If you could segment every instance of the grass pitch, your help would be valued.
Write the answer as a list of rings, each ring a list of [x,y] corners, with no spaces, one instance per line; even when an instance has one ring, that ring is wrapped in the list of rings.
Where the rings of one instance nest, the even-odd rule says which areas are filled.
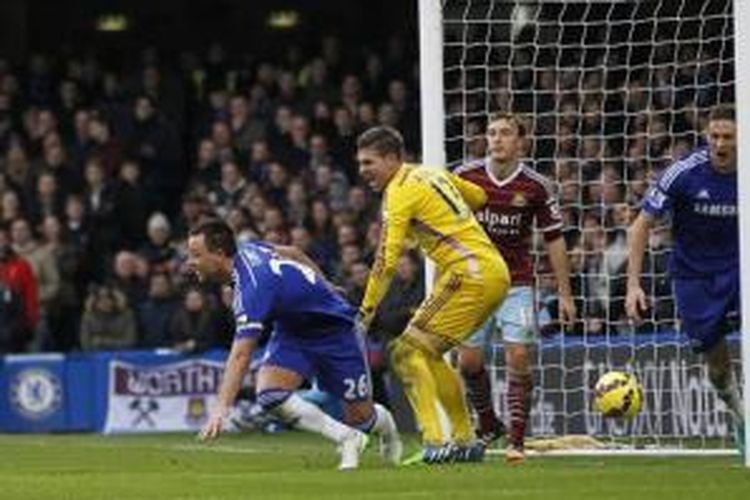
[[[332,445],[314,436],[290,432],[274,435],[226,435],[211,445],[198,444],[191,435],[108,436],[90,435],[0,435],[0,499],[281,499],[433,499],[437,498],[478,499],[488,498],[632,500],[653,499],[750,499],[750,471],[742,467],[737,457],[688,458],[584,457],[571,458],[533,457],[521,466],[508,467],[494,455],[486,463],[474,465],[416,466],[393,468],[383,465],[374,450],[368,450],[361,470],[344,473],[336,471],[337,456]]]

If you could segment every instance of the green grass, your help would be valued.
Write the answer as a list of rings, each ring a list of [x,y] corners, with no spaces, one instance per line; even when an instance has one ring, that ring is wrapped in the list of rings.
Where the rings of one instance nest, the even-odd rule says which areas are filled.
[[[374,451],[368,451],[361,470],[342,473],[335,471],[337,459],[333,446],[314,436],[292,433],[274,435],[227,435],[211,445],[200,445],[190,435],[108,436],[88,435],[0,435],[0,499],[273,499],[280,498],[319,499],[381,499],[486,498],[634,500],[651,499],[750,499],[750,471],[741,467],[737,458],[638,458],[634,457],[588,458],[531,458],[521,467],[508,467],[493,455],[485,464],[473,465],[427,467],[422,465],[393,469],[382,464]]]

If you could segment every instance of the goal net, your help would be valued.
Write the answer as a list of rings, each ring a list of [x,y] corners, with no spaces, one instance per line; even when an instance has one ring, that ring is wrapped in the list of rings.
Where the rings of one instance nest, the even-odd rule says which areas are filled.
[[[533,436],[593,435],[616,447],[635,448],[720,450],[731,448],[731,420],[710,385],[704,366],[681,335],[666,267],[670,251],[669,226],[657,228],[650,238],[643,281],[652,305],[644,325],[634,326],[625,318],[626,231],[650,182],[671,162],[699,144],[708,109],[715,104],[734,101],[733,27],[732,0],[663,0],[644,2],[525,2],[478,0],[446,0],[434,3],[439,11],[439,56],[422,60],[423,79],[438,65],[442,79],[442,95],[434,97],[438,109],[444,109],[444,136],[426,140],[425,147],[441,148],[449,167],[485,155],[484,128],[489,114],[503,109],[524,115],[531,132],[525,161],[556,182],[566,223],[565,236],[572,264],[573,286],[582,320],[563,334],[556,323],[555,285],[540,242],[535,242],[538,319],[542,335],[535,357],[535,391],[531,425]],[[632,422],[603,419],[591,409],[592,388],[599,375],[612,368],[634,371],[645,388],[643,412]],[[500,338],[492,345],[491,360],[495,399],[504,415],[505,371]],[[739,336],[729,336],[733,357],[738,360]],[[423,82],[423,92],[436,92],[434,84]]]

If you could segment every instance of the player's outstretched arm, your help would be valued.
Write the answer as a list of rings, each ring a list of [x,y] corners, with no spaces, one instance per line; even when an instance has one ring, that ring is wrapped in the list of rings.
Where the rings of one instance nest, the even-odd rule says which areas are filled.
[[[628,231],[628,260],[627,281],[626,310],[628,317],[637,322],[643,320],[641,315],[647,308],[647,302],[646,297],[640,282],[644,256],[646,245],[648,241],[650,231],[654,224],[654,218],[642,210],[630,227]]]
[[[570,284],[570,268],[565,241],[563,237],[559,236],[553,240],[546,242],[547,250],[549,254],[550,262],[557,281],[559,297],[559,312],[560,320],[565,324],[571,324],[576,320],[577,312]]]
[[[198,438],[202,441],[216,439],[223,429],[223,422],[235,400],[243,379],[248,369],[257,340],[252,338],[235,339],[225,365],[225,369],[217,403],[208,421],[199,434]]]

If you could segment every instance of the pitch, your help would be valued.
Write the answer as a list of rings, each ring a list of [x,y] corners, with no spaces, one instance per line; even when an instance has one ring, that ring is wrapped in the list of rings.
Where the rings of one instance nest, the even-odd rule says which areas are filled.
[[[520,467],[508,467],[495,457],[480,465],[386,468],[377,457],[375,450],[368,450],[361,470],[344,473],[336,471],[337,458],[327,443],[314,436],[290,432],[276,435],[229,435],[212,445],[202,445],[186,434],[111,437],[94,435],[1,435],[0,444],[4,458],[0,463],[0,499],[193,499],[302,498],[306,500],[340,498],[351,499],[486,498],[563,499],[620,499],[649,498],[670,499],[719,498],[723,500],[750,498],[750,475],[735,457],[692,458],[580,457],[571,458],[533,457]],[[411,448],[416,452],[417,442],[411,441]]]

